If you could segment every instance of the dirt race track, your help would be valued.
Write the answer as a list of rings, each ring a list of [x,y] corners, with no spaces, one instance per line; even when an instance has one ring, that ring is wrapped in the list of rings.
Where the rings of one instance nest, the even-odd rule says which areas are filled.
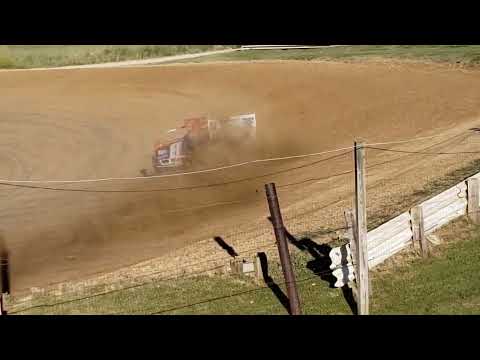
[[[246,63],[189,64],[140,68],[0,72],[0,179],[73,179],[138,176],[140,168],[150,168],[152,145],[166,129],[174,127],[185,117],[208,114],[218,117],[253,112],[257,115],[259,145],[257,157],[279,156],[327,150],[351,145],[354,138],[364,138],[370,142],[387,141],[443,133],[454,135],[475,125],[480,112],[480,72],[465,73],[438,65],[380,63],[286,62],[254,62]],[[263,183],[273,180],[280,184],[329,175],[351,169],[352,161],[350,155],[296,171],[219,187],[174,191],[157,191],[166,188],[213,183],[259,175],[311,162],[320,158],[250,166],[229,171],[177,178],[118,181],[89,184],[49,184],[56,188],[118,192],[71,192],[0,185],[0,229],[11,254],[13,291],[17,291],[110,270],[157,256],[203,238],[216,236],[267,215],[263,200]],[[311,199],[328,201],[332,188],[313,183],[281,192],[283,203],[302,204]],[[399,183],[397,175],[404,171],[434,173],[425,166],[433,163],[429,158],[415,163],[402,161],[371,176],[371,185],[385,175]],[[215,207],[207,209],[165,214],[168,210],[197,206],[207,203],[250,199],[250,195],[260,201],[247,204]],[[218,165],[237,160],[238,151],[218,149],[219,158],[202,166]],[[372,152],[368,159],[386,159],[388,155]],[[442,170],[459,161],[452,157]]]

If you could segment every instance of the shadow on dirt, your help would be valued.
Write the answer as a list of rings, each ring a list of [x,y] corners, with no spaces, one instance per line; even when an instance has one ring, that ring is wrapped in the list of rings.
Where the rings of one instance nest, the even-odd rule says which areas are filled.
[[[232,257],[235,258],[235,257],[239,256],[235,249],[223,240],[223,238],[219,236],[215,236],[214,239],[215,242]]]
[[[285,233],[289,242],[303,252],[308,252],[313,259],[307,263],[307,268],[320,277],[324,281],[328,282],[330,288],[335,288],[334,285],[337,279],[333,276],[330,268],[331,260],[329,254],[332,248],[329,244],[319,244],[308,238],[297,239],[285,229]],[[357,315],[357,307],[352,290],[347,284],[341,288],[343,295],[353,314]]]

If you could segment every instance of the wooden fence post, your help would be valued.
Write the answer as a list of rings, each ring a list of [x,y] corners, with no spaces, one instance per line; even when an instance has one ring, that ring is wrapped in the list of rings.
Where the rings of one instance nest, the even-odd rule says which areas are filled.
[[[480,224],[480,218],[479,193],[480,189],[479,184],[479,178],[469,178],[467,181],[467,189],[468,201],[467,206],[468,216],[471,221],[475,224]]]
[[[411,209],[412,228],[413,238],[414,245],[417,241],[420,245],[422,256],[424,258],[428,256],[428,246],[425,234],[424,227],[424,222],[423,211],[422,206],[416,206]]]
[[[358,287],[358,299],[357,303],[359,315],[369,315],[369,285],[368,262],[367,227],[366,208],[365,155],[365,148],[363,143],[355,142],[354,145],[355,171],[355,199],[356,225],[354,230],[356,243],[358,273],[356,275]]]
[[[283,221],[281,214],[279,203],[274,182],[265,185],[268,204],[271,216],[271,219],[276,239],[281,263],[286,285],[290,308],[290,313],[293,315],[301,315],[300,301],[299,299],[294,272],[290,257]]]
[[[255,277],[257,284],[262,284],[264,280],[264,276],[261,262],[261,258],[259,254],[256,254],[254,259]]]

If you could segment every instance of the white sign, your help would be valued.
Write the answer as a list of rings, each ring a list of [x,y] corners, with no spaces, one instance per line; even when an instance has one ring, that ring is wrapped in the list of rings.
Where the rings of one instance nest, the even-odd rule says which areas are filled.
[[[232,122],[239,126],[254,127],[256,127],[256,118],[255,113],[251,114],[236,116],[230,117],[230,122]]]
[[[254,264],[252,263],[244,263],[242,264],[243,268],[242,269],[243,273],[247,273],[254,272],[255,268],[254,270]]]

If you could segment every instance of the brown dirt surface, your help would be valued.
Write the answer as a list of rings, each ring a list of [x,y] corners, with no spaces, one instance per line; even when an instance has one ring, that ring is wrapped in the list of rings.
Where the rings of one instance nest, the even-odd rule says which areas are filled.
[[[476,125],[480,111],[480,73],[455,71],[438,65],[418,64],[307,62],[261,62],[171,65],[141,68],[60,70],[36,72],[22,71],[0,73],[0,179],[71,179],[139,176],[140,168],[150,169],[152,147],[164,131],[176,126],[184,118],[207,114],[217,117],[256,112],[259,149],[254,156],[260,158],[315,152],[352,145],[354,138],[362,138],[374,143],[435,134],[456,135]],[[62,281],[78,279],[160,256],[198,241],[220,236],[264,221],[267,214],[263,184],[273,180],[279,185],[351,171],[352,155],[331,154],[320,157],[247,166],[233,170],[171,178],[79,184],[49,184],[56,188],[118,192],[71,192],[0,185],[0,229],[10,252],[13,291],[18,291]],[[475,156],[447,156],[434,160],[430,157],[372,151],[368,155],[368,164],[388,161],[369,171],[369,205],[374,213],[390,202],[394,195],[417,188],[428,179],[460,165]],[[279,190],[286,221],[298,224],[298,229],[330,228],[340,223],[343,208],[351,201],[352,177],[347,175],[324,181],[312,181]],[[394,146],[400,149],[419,149],[442,142],[429,151],[476,149],[475,134],[447,140],[441,139]],[[322,160],[326,160],[313,166],[224,186],[175,191],[157,191],[167,188],[209,184],[257,176]],[[201,168],[226,164],[241,159],[238,149],[212,149],[214,161],[205,153]],[[246,203],[173,213],[166,211],[216,202],[251,201]],[[325,205],[339,203],[335,210],[321,210]]]

